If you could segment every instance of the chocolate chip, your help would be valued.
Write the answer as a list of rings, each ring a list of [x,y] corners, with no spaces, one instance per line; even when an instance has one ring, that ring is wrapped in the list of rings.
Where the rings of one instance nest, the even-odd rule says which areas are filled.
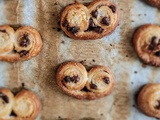
[[[74,77],[66,76],[64,79],[65,82],[72,82],[76,83],[81,79],[77,76],[72,76]]]
[[[17,117],[16,113],[13,111],[10,113],[10,117],[11,116]]]
[[[103,79],[106,84],[110,84],[110,81],[108,77],[104,77]]]
[[[91,82],[90,87],[93,89],[97,89],[97,85]]]
[[[0,98],[1,98],[7,103],[9,103],[9,99],[6,95],[1,92],[0,93]]]
[[[96,26],[92,18],[90,18],[89,21],[89,27],[92,28],[96,27]]]
[[[65,19],[62,25],[64,27],[68,27],[69,25],[68,21],[66,20]]]
[[[21,54],[20,55],[20,57],[22,57],[26,56],[29,52],[30,51],[23,50],[17,53]]]
[[[155,106],[155,110],[156,109],[160,110],[160,101],[157,101],[158,104]]]
[[[116,7],[113,5],[109,6],[109,7],[112,11],[114,14],[116,11]]]
[[[94,28],[94,31],[98,33],[102,33],[103,31],[103,29],[99,26],[98,26]]]
[[[101,23],[106,25],[109,26],[110,24],[110,19],[108,17],[104,17],[101,22]]]
[[[97,18],[98,14],[98,11],[96,10],[94,11],[92,11],[91,14],[94,18]]]
[[[27,47],[30,43],[30,41],[28,37],[28,34],[24,34],[20,41],[19,45],[22,47]]]
[[[160,51],[159,51],[155,53],[155,56],[160,57]]]
[[[77,33],[80,29],[79,27],[75,26],[73,27],[68,27],[67,30],[71,32],[73,34]]]
[[[6,33],[6,30],[0,30],[0,32]]]
[[[66,76],[64,79],[65,82],[71,82],[71,80],[69,76]]]
[[[151,42],[149,46],[149,50],[155,50],[157,46],[159,41],[158,40],[156,36],[153,36],[151,40]]]

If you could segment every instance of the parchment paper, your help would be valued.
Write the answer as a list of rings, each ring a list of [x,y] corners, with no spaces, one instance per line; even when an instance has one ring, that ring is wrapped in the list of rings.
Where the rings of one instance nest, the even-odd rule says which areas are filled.
[[[34,91],[39,97],[42,103],[42,110],[37,120],[156,120],[155,118],[147,117],[137,109],[135,102],[135,97],[137,92],[143,84],[152,83],[160,83],[160,68],[153,67],[142,64],[135,53],[132,43],[132,35],[137,27],[146,23],[152,23],[159,24],[160,16],[160,11],[156,8],[151,7],[142,0],[111,0],[116,3],[119,9],[120,15],[120,24],[112,34],[101,39],[93,41],[85,41],[73,40],[67,37],[59,28],[58,22],[61,9],[70,3],[74,2],[74,0],[0,0],[0,24],[8,24],[13,26],[26,25],[32,26],[40,32],[43,40],[43,48],[40,54],[32,59],[24,62],[12,63],[0,62],[0,87],[6,87],[15,92],[21,89],[24,82],[24,88]],[[116,85],[114,90],[111,95],[97,100],[78,100],[65,94],[60,90],[55,81],[55,73],[56,69],[59,64],[69,60],[73,60],[81,62],[88,68],[95,65],[104,65],[109,67],[114,73],[116,81]],[[91,2],[93,0],[76,0],[83,3]]]

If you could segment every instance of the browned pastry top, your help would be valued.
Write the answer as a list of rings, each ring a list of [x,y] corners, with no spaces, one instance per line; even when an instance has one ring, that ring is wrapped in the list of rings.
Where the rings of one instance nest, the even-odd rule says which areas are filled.
[[[146,0],[149,4],[155,7],[160,8],[160,0]]]
[[[79,99],[96,99],[110,94],[113,89],[114,85],[114,76],[113,74],[107,67],[103,66],[96,66],[91,69],[87,74],[87,72],[84,66],[80,63],[72,61],[68,62],[61,64],[57,71],[56,76],[57,83],[64,92],[70,95]]]
[[[0,26],[0,43],[1,41],[0,48],[0,60],[10,62],[16,62],[22,60],[27,60],[37,55],[40,51],[42,47],[42,41],[40,35],[34,28],[27,26],[21,27],[15,31],[14,32],[13,28],[7,25],[4,25]]]
[[[112,33],[118,24],[119,19],[118,10],[115,4],[107,0],[96,0],[93,2],[87,7],[80,3],[76,3],[78,2],[69,5],[64,8],[61,15],[60,24],[63,31],[70,37],[74,39],[97,39],[109,34]]]
[[[140,92],[138,96],[137,102],[139,107],[143,113],[144,112],[146,115],[158,118],[160,118],[160,84],[149,84],[145,86],[144,86],[142,90]]]
[[[156,66],[160,66],[160,33],[159,35],[160,31],[160,27],[156,25],[150,24],[145,24],[147,25],[143,25],[140,27],[138,29],[135,33],[134,36],[134,46],[136,51],[138,55],[141,59],[141,60],[147,64],[148,64]]]

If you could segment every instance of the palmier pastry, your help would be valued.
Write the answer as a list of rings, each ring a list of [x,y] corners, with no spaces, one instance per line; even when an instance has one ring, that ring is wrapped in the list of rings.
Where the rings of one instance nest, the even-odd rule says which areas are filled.
[[[16,62],[22,60],[27,60],[31,58],[32,57],[36,56],[40,51],[42,47],[42,41],[40,35],[34,28],[27,26],[21,27],[15,31],[14,32],[13,28],[7,25],[4,25],[0,26],[0,60],[5,61],[12,62]]]
[[[160,0],[146,0],[147,2],[148,3],[153,6],[159,8],[160,8]]]
[[[146,115],[158,118],[160,118],[160,84],[149,84],[145,86],[144,86],[140,92],[138,96],[137,103],[141,111],[145,113]]]
[[[88,74],[85,68],[82,64],[77,62],[71,61],[72,62],[68,62],[61,64],[57,71],[56,76],[57,83],[64,92],[70,95],[79,99],[96,99],[107,95],[110,94],[114,86],[114,78],[113,74],[107,67],[101,66],[96,66],[91,69]]]
[[[14,113],[19,117],[17,118],[23,118],[23,120],[34,120],[37,116],[41,109],[41,105],[39,100],[37,96],[32,92],[27,90],[22,90],[22,91],[18,93],[15,97],[15,102],[13,108]]]
[[[147,64],[156,66],[160,66],[160,27],[156,25],[151,24],[147,24],[145,25],[144,25],[138,28],[139,29],[135,32],[134,37],[134,41],[133,39],[135,49],[139,57],[143,62]]]
[[[1,88],[0,91],[0,119],[3,119],[9,117],[10,113],[11,113],[14,102],[14,96],[10,90],[3,88]]]
[[[76,2],[65,7],[62,12],[61,15],[60,21],[60,25],[63,31],[70,37],[74,39],[85,39],[83,40],[92,39],[97,39],[107,35],[113,32],[117,26],[119,21],[118,9],[117,8],[115,4],[107,0],[96,0],[93,2],[87,7],[80,3]]]

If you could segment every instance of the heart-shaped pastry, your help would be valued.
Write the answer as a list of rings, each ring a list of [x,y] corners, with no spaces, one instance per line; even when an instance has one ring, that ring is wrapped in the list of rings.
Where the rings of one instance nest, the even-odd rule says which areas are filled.
[[[114,77],[113,73],[106,67],[104,66],[96,66],[94,67],[88,72],[82,64],[77,62],[71,61],[72,62],[68,62],[61,64],[57,71],[56,76],[57,83],[64,92],[76,98],[81,99],[96,99],[110,94],[113,89],[115,83],[114,81]]]
[[[160,84],[151,83],[149,84],[144,86],[140,92],[138,96],[137,102],[138,106],[142,112],[144,112],[146,115],[158,118],[160,118]]]
[[[119,21],[119,17],[118,10],[115,4],[107,0],[96,0],[93,2],[87,7],[80,3],[76,3],[78,2],[69,5],[64,8],[61,14],[60,23],[60,25],[63,31],[70,37],[74,39],[82,39],[86,40],[91,39],[97,39],[107,35],[113,32],[117,26]]]
[[[137,29],[137,31],[135,32],[133,40],[135,49],[139,57],[144,63],[155,66],[160,66],[160,27],[156,25],[150,24],[145,24],[147,25],[143,25]]]
[[[38,31],[31,27],[27,26],[21,27],[15,31],[14,30],[13,28],[7,25],[4,25],[0,26],[0,60],[5,61],[12,62],[16,62],[20,60],[27,60],[37,55],[40,51],[42,47],[42,41],[39,33],[38,32]]]

